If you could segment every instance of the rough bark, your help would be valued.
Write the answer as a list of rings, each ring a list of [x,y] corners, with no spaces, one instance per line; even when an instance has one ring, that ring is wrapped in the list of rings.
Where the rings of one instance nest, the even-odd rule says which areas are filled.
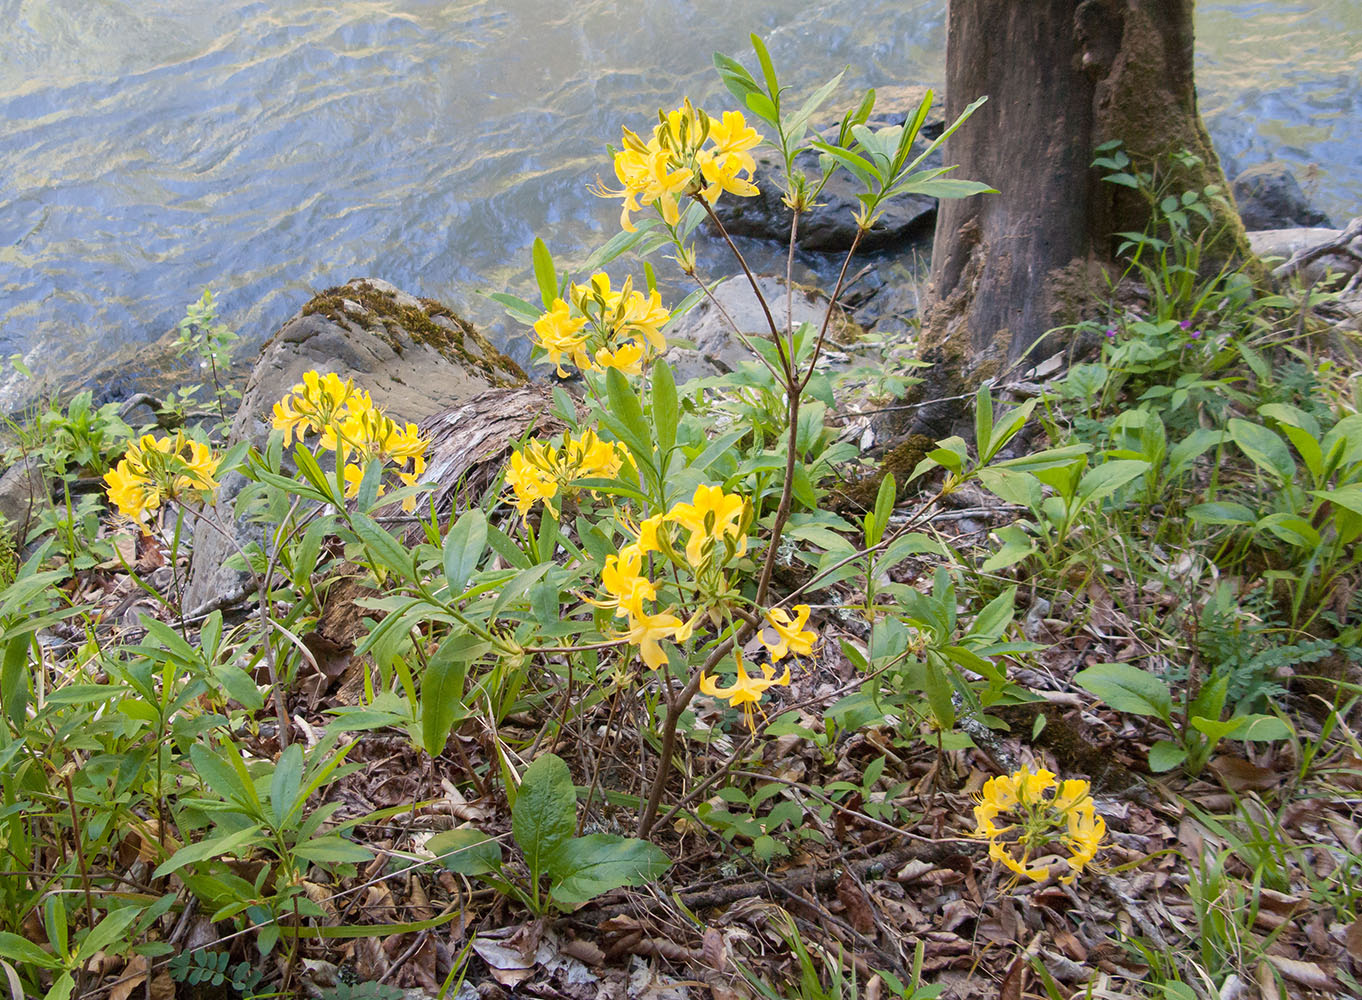
[[[1079,320],[1087,304],[1107,291],[1105,271],[1113,264],[1113,232],[1145,229],[1150,207],[1136,191],[1104,182],[1090,165],[1097,145],[1119,138],[1138,165],[1167,167],[1169,155],[1185,149],[1200,157],[1204,165],[1173,180],[1179,190],[1215,183],[1230,191],[1197,110],[1193,71],[1193,0],[950,0],[947,45],[948,121],[981,93],[990,99],[946,144],[946,162],[960,164],[958,175],[990,182],[1000,193],[941,203],[935,234],[930,305],[924,324],[921,354],[936,366],[928,398],[954,395],[997,375],[1028,353],[1039,361],[1051,345],[1032,350],[1047,332]],[[1242,226],[1232,211],[1217,219],[1208,258],[1224,260],[1237,252],[1249,257]],[[937,432],[943,412],[926,407],[915,429]]]

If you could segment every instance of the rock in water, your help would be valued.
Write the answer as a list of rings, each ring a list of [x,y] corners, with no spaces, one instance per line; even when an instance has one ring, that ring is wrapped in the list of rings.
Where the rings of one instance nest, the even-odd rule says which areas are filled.
[[[756,154],[755,181],[761,193],[751,198],[728,197],[720,198],[715,211],[730,234],[789,242],[791,221],[789,209],[784,206],[778,180],[783,169],[778,155],[769,150]],[[856,197],[864,188],[846,169],[838,169],[820,193],[817,204],[799,218],[798,243],[800,250],[830,253],[847,252],[857,230],[853,215],[859,204]],[[889,200],[883,214],[859,245],[860,253],[884,249],[901,249],[916,241],[930,239],[935,222],[937,198],[909,194]],[[926,93],[926,88],[906,86],[877,89],[877,107],[866,125],[874,129],[902,124]],[[938,95],[933,110],[923,127],[909,161],[944,130],[944,97]],[[820,175],[817,155],[806,154],[796,159],[796,167],[812,178]],[[918,169],[942,165],[939,150]],[[835,139],[837,128],[835,124],[819,130]]]
[[[352,378],[395,420],[417,422],[465,406],[486,392],[526,385],[526,376],[516,363],[499,352],[468,323],[438,302],[414,297],[379,279],[356,279],[315,296],[266,343],[248,381],[229,435],[229,443],[246,440],[262,448],[270,433],[272,408],[310,369]],[[196,544],[182,604],[188,613],[224,596],[241,593],[248,576],[222,567],[236,548],[219,533],[210,529],[195,532]],[[261,527],[232,519],[233,500],[247,482],[238,474],[223,475],[217,508],[211,516],[236,534],[238,544],[261,539]]]
[[[1295,176],[1288,165],[1279,161],[1270,161],[1247,168],[1235,177],[1232,186],[1236,203],[1246,231],[1280,230],[1301,227],[1327,227],[1332,225],[1326,215],[1310,206]]]

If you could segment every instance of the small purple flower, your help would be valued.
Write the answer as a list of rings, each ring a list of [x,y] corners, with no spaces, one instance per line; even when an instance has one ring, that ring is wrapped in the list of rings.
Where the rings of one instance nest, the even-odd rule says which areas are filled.
[[[1108,328],[1105,332],[1106,337],[1110,340],[1116,339],[1117,335],[1117,330],[1114,328]]]
[[[1191,328],[1192,324],[1190,320],[1184,320],[1179,323],[1180,328],[1185,331]]]
[[[1202,331],[1198,329],[1199,330],[1193,330],[1190,334],[1191,339],[1199,339],[1202,335]]]

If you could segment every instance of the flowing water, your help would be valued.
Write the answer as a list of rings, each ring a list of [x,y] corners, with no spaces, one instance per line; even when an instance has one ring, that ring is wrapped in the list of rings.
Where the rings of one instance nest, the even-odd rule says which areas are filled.
[[[478,290],[530,292],[529,246],[541,234],[565,265],[615,231],[619,203],[592,198],[585,185],[610,169],[602,150],[625,123],[644,130],[654,110],[688,94],[713,107],[725,97],[709,63],[715,48],[748,60],[747,32],[765,36],[786,82],[805,89],[848,65],[851,86],[941,80],[946,0],[745,0],[572,0],[554,5],[537,0],[336,0],[327,6],[299,0],[0,0],[0,357],[21,354],[34,369],[53,371],[165,333],[206,285],[217,290],[223,315],[251,346],[263,340],[314,291],[356,276],[381,276],[408,290],[447,301],[507,337],[515,334]],[[1273,157],[1290,160],[1315,204],[1339,223],[1362,211],[1362,4],[1354,0],[1203,0],[1198,9],[1198,73],[1203,112],[1231,169]]]

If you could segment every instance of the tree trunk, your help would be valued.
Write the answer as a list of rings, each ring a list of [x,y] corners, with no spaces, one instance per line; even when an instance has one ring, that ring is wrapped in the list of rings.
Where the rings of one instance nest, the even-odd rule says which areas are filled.
[[[1077,322],[1091,303],[1108,294],[1115,232],[1145,229],[1150,207],[1138,192],[1105,181],[1090,165],[1097,145],[1118,138],[1139,168],[1169,170],[1169,156],[1187,149],[1203,162],[1175,179],[1174,191],[1216,184],[1230,197],[1223,172],[1197,110],[1193,72],[1193,0],[950,0],[947,39],[947,121],[982,93],[990,100],[946,143],[946,163],[959,163],[959,175],[991,183],[1000,193],[942,202],[936,226],[929,301],[920,354],[934,365],[926,399],[954,395],[1000,374],[1024,357],[1038,362],[1055,348],[1038,344],[1049,331]],[[1250,257],[1242,226],[1232,209],[1215,220],[1206,258],[1223,261],[1236,254]],[[940,433],[944,410],[927,407],[914,429]]]

